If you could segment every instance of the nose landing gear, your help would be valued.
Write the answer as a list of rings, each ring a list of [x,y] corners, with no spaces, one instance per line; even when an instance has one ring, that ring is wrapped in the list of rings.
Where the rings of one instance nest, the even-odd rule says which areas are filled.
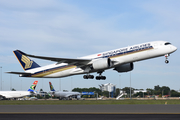
[[[166,54],[165,57],[166,58],[165,63],[168,64],[169,62],[168,58],[169,54]]]

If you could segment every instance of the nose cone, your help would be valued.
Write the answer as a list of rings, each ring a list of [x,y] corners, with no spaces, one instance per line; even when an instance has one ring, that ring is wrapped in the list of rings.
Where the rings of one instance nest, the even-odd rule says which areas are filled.
[[[177,49],[177,47],[173,46],[172,47],[173,52],[175,52]]]

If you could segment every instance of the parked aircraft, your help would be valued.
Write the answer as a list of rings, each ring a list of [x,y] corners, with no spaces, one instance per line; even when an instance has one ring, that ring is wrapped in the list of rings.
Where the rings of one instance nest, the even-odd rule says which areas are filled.
[[[50,93],[51,94],[58,98],[59,98],[59,100],[65,99],[66,100],[72,99],[73,98],[80,99],[81,97],[81,93],[77,92],[70,92],[56,91],[55,90],[51,82],[49,82],[50,90],[51,90]]]
[[[90,75],[90,73],[96,72],[100,75],[96,77],[97,80],[101,80],[100,79],[104,80],[107,78],[104,76],[102,76],[102,74],[105,70],[113,68],[118,72],[127,72],[133,70],[134,67],[133,62],[135,62],[153,58],[163,56],[165,56],[165,63],[169,63],[168,59],[169,55],[177,50],[177,48],[170,43],[169,42],[161,41],[156,41],[152,42],[149,42],[135,45],[108,51],[95,54],[83,57],[76,59],[65,58],[51,57],[39,56],[27,54],[22,52],[23,51],[17,50],[13,51],[15,55],[19,61],[25,72],[7,72],[10,73],[15,74],[19,74],[20,77],[29,77],[50,78],[58,78],[65,77],[73,75],[82,74],[86,74],[82,77],[85,79],[93,79],[94,77],[93,75]],[[27,57],[27,56],[56,62],[55,64],[44,66],[42,67],[32,60]]]
[[[4,99],[15,98],[19,98],[30,95],[35,94],[35,91],[34,91],[38,82],[39,81],[34,81],[34,82],[30,87],[28,90],[29,91],[0,91],[0,101],[3,97]]]

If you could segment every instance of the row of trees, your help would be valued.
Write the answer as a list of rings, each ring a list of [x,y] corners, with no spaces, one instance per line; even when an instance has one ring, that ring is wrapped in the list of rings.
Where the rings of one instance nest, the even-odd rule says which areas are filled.
[[[143,97],[147,95],[151,96],[158,95],[160,96],[158,97],[162,97],[162,95],[169,95],[171,97],[180,97],[180,93],[174,90],[171,90],[169,87],[165,86],[160,87],[159,85],[155,86],[154,85],[154,89],[149,89],[151,88],[146,89],[146,92],[142,93],[144,92],[139,92],[135,93],[134,91],[139,90],[139,91],[143,91],[143,89],[139,89],[131,88],[131,96],[134,97]],[[82,97],[86,98],[88,97],[93,98],[97,97],[96,93],[97,94],[99,95],[97,96],[104,96],[109,97],[109,92],[107,91],[102,92],[99,88],[92,87],[90,88],[75,88],[71,91],[81,92],[79,93],[86,92],[93,92],[96,94],[94,95],[89,96],[87,95],[83,95]],[[122,89],[117,88],[115,94],[114,92],[114,97],[117,97],[119,95],[120,91],[122,91],[128,94],[127,95],[126,97],[129,97],[130,95],[130,87],[126,87]],[[45,98],[43,97],[47,98],[52,97],[47,94],[45,96],[41,96],[39,95],[36,97],[41,98]],[[12,89],[12,91],[17,91],[14,89]],[[42,92],[43,90],[41,89],[40,91]]]
[[[171,90],[169,87],[165,86],[160,87],[159,85],[155,86],[154,85],[154,89],[149,89],[151,88],[146,89],[146,92],[143,93],[143,90],[144,89],[139,89],[131,88],[131,93],[132,95],[130,96],[135,97],[139,97],[137,96],[142,97],[148,95],[150,96],[159,95],[159,97],[162,97],[162,95],[169,95],[171,97],[180,97],[180,93],[174,90]],[[102,92],[99,88],[92,87],[90,88],[75,88],[71,91],[84,92],[91,92],[98,93],[98,95],[103,96],[109,97],[109,92],[107,91]],[[130,94],[130,87],[126,87],[122,89],[117,88],[115,93],[114,96],[115,97],[117,97],[119,95],[120,91],[120,90],[125,92],[126,94],[127,92],[127,98]],[[96,95],[90,96],[85,96],[85,95],[82,97],[96,97]],[[139,92],[135,93],[133,92],[137,90],[140,91],[142,91],[142,92]]]

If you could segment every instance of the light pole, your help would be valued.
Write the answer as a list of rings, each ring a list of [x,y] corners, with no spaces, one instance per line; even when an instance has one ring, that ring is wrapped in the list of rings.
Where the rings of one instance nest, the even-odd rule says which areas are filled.
[[[130,73],[130,100],[131,98],[131,71]]]
[[[61,79],[59,79],[59,91],[61,91]]]
[[[163,99],[163,94],[164,88],[162,91],[162,97]]]
[[[12,92],[12,85],[11,74],[10,77],[10,89]]]
[[[95,90],[94,93],[95,95],[96,93],[96,101],[98,98],[98,92],[97,94]]]
[[[2,87],[4,83],[4,82],[3,80],[2,83]],[[2,89],[3,91],[3,88]]]
[[[42,92],[43,90],[43,78],[42,80]]]
[[[121,80],[120,82],[121,78],[120,80],[121,75],[119,75],[119,91],[121,88]]]
[[[71,78],[71,93],[72,91],[72,76]]]
[[[143,91],[143,100],[144,98],[144,89]]]
[[[1,92],[2,90],[2,66],[0,66],[1,70]]]

